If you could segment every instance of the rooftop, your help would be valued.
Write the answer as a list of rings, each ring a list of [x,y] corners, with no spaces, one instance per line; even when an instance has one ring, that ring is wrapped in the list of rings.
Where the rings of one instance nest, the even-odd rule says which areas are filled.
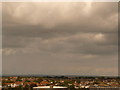
[[[50,86],[41,86],[37,87],[33,87],[34,89],[43,88],[51,88]],[[52,88],[67,88],[68,87],[58,86],[53,86]]]

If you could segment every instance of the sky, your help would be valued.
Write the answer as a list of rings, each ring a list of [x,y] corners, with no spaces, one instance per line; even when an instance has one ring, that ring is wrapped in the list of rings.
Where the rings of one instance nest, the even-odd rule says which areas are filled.
[[[36,74],[45,75],[81,75],[110,76],[118,76],[118,3],[116,2],[58,2],[20,2],[17,3],[13,2],[10,3],[8,2],[2,4],[2,43],[3,47],[2,50],[3,58],[2,62],[3,74],[16,75]]]

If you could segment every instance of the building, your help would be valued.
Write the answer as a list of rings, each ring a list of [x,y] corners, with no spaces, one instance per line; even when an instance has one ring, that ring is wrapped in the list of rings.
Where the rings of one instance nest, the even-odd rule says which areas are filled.
[[[41,86],[37,87],[33,87],[33,90],[48,90],[46,89],[51,90],[68,90],[68,88],[67,87],[59,86]]]

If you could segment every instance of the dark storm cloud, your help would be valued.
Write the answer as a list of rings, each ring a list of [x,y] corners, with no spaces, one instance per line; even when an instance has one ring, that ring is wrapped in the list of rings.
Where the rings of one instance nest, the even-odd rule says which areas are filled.
[[[64,74],[67,70],[70,74],[77,72],[84,72],[83,74],[92,70],[93,70],[92,74],[98,74],[99,72],[105,75],[110,75],[113,71],[115,76],[118,71],[114,71],[116,67],[117,69],[117,53],[118,45],[117,47],[118,41],[118,25],[117,21],[118,13],[117,7],[118,9],[117,3],[94,3],[88,2],[90,3],[60,3],[3,3],[3,56],[4,60],[3,63],[10,62],[10,64],[3,65],[5,73],[10,72],[6,68],[7,65],[11,70],[15,67],[11,65],[13,63],[15,64],[18,60],[20,64],[17,69],[21,72],[22,68],[20,66],[22,65],[25,66],[23,62],[31,62],[33,67],[38,68],[40,67],[42,73],[53,73],[57,70]],[[43,64],[47,64],[48,60],[54,67],[54,64],[64,62],[64,63],[62,68],[68,67],[63,71],[61,70],[59,65],[57,69],[54,69],[48,65],[49,70],[43,72],[42,68],[44,68]],[[103,67],[107,69],[105,70],[99,66],[97,62]],[[33,70],[29,73],[33,73],[35,69],[30,69]],[[30,71],[26,68],[27,74]],[[41,63],[39,67],[38,63]],[[89,66],[91,68],[89,71]],[[34,65],[32,62],[34,61]],[[69,65],[67,64],[69,61]],[[16,74],[16,69],[15,71]]]

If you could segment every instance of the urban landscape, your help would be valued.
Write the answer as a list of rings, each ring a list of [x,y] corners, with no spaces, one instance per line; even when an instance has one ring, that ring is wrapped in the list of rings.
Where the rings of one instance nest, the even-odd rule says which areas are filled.
[[[118,28],[119,27],[118,20],[119,13],[118,8],[120,3],[116,2],[110,2],[117,0],[52,0],[39,0],[42,2],[34,2],[34,0],[30,0],[33,2],[29,2],[29,0],[15,0],[10,2],[2,2],[0,5],[2,7],[1,12],[1,45],[0,54],[2,58],[0,63],[1,69],[2,77],[0,77],[0,90],[120,90],[119,64],[120,64],[118,57],[119,55],[118,51],[119,47],[119,43]],[[57,1],[63,1],[61,2],[55,2]],[[79,3],[78,1],[83,1]],[[2,1],[8,1],[4,0]]]
[[[32,77],[24,76],[18,76],[16,77],[3,77],[2,80],[2,90],[45,90],[43,89],[47,90],[45,88],[58,90],[61,89],[66,90],[70,89],[68,90],[73,90],[80,89],[78,90],[85,89],[83,90],[88,89],[86,90],[90,89],[95,88],[109,88],[107,89],[110,90],[110,88],[114,88],[114,90],[118,90],[118,89],[120,86],[120,78],[116,77],[83,77],[67,76],[44,76],[40,77],[30,76]],[[106,89],[104,89],[106,90],[108,90]]]

